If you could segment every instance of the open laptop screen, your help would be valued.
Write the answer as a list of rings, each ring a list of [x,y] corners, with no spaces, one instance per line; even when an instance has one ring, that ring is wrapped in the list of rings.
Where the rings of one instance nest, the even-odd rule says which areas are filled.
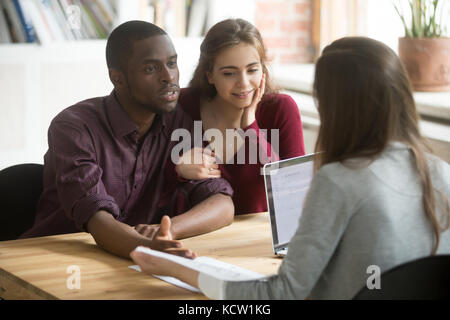
[[[299,220],[302,213],[303,203],[311,182],[313,175],[313,166],[314,154],[303,156],[285,160],[268,164],[264,166],[264,173],[266,188],[266,193],[270,217],[274,250],[287,246],[298,227]]]

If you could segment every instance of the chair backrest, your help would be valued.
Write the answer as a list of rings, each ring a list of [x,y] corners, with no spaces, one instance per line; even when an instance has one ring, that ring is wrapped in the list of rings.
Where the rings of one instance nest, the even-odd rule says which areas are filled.
[[[5,240],[11,240],[15,239],[32,226],[34,222],[36,209],[38,201],[43,189],[43,165],[37,164],[21,164],[6,168],[0,171],[0,241]]]
[[[381,274],[380,281],[381,289],[370,289],[365,285],[354,298],[356,300],[392,300],[396,299],[407,300],[419,299],[424,300],[436,299],[437,300],[450,298],[450,255],[437,255],[423,258],[409,262],[393,268]]]

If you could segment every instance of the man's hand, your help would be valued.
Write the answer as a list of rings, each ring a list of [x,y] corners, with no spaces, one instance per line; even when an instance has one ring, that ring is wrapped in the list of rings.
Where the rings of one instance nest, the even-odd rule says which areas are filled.
[[[87,230],[94,238],[98,246],[109,252],[125,258],[130,258],[129,254],[138,246],[146,246],[158,250],[182,256],[189,258],[193,258],[193,253],[189,250],[182,248],[181,242],[174,240],[170,231],[171,221],[169,217],[165,216],[162,221],[157,231],[152,238],[148,238],[142,235],[133,227],[116,220],[112,215],[105,211],[100,210],[91,217],[87,224]]]
[[[140,224],[134,227],[137,232],[145,237],[150,238],[148,239],[153,239],[153,238],[158,230],[159,230],[159,225],[155,224],[151,225],[144,224]]]
[[[181,157],[179,162],[176,166],[176,171],[178,175],[185,179],[190,180],[198,180],[210,178],[221,178],[221,173],[218,165],[216,162],[215,155],[212,151],[207,148],[193,148],[187,152]],[[199,163],[195,163],[196,158],[202,161]]]
[[[173,240],[172,232],[170,231],[171,225],[171,219],[167,216],[163,216],[161,223],[158,230],[153,237],[150,246],[151,249],[157,250],[180,256],[193,259],[195,258],[195,254],[191,250],[182,247],[182,243],[177,240]]]

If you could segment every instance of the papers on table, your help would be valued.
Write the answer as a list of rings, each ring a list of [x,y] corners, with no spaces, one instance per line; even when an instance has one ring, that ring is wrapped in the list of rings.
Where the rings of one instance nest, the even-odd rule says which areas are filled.
[[[142,252],[156,257],[166,259],[189,268],[209,275],[225,281],[241,281],[261,279],[267,276],[243,268],[208,257],[199,257],[193,260],[158,251],[143,247],[137,247],[136,251]],[[154,276],[162,280],[175,285],[195,292],[199,292],[199,290],[177,279],[170,277],[155,275]],[[141,271],[140,266],[130,266],[133,270]]]
[[[175,278],[166,276],[152,275],[155,277],[168,283],[172,284],[181,288],[189,290],[193,292],[201,292],[198,289]],[[142,272],[141,268],[137,265],[131,265],[133,266],[129,266],[129,268],[133,269],[139,272]]]

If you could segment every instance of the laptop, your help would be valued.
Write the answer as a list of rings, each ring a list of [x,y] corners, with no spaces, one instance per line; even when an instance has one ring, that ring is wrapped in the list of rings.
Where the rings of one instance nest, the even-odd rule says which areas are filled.
[[[266,164],[263,168],[264,172],[265,188],[271,227],[274,255],[283,256],[287,255],[289,242],[297,230],[302,212],[303,204],[313,176],[314,158],[316,154],[307,155],[270,163]]]

